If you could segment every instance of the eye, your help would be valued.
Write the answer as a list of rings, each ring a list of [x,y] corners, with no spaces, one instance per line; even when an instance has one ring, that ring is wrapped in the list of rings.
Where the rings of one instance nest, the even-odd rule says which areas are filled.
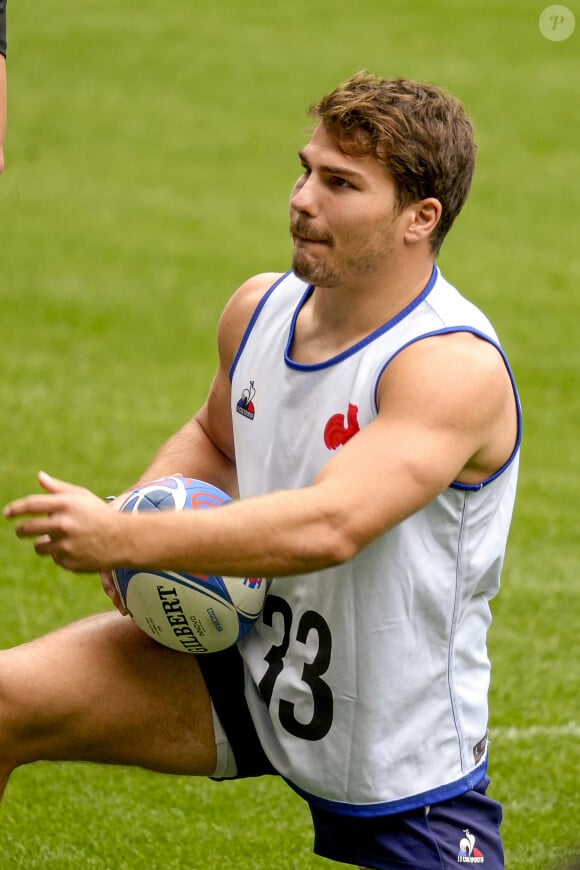
[[[354,185],[346,179],[340,176],[336,175],[329,176],[329,184],[333,187],[344,189],[354,189]]]

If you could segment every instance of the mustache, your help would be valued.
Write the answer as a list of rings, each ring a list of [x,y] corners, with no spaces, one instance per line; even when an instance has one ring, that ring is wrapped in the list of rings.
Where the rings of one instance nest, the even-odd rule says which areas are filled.
[[[293,237],[297,236],[311,241],[332,243],[332,237],[325,233],[312,227],[308,221],[299,218],[299,219],[291,222],[290,229],[290,233]]]

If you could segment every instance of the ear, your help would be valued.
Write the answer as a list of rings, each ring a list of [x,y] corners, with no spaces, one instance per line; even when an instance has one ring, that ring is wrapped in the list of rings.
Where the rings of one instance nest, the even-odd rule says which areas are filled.
[[[416,203],[412,203],[407,209],[408,219],[407,226],[403,236],[406,243],[413,244],[423,241],[430,238],[441,217],[442,211],[442,206],[439,200],[433,197],[429,197]]]

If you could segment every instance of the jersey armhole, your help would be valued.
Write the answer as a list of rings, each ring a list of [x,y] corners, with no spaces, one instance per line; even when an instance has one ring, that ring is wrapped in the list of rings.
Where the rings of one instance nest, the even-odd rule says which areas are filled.
[[[493,474],[477,484],[465,484],[455,480],[450,484],[451,488],[463,491],[478,491],[500,476],[513,462],[521,445],[523,424],[521,403],[514,375],[506,355],[500,345],[489,336],[477,329],[467,325],[457,325],[436,330],[417,336],[409,341],[396,351],[384,364],[379,371],[375,383],[373,393],[373,402],[375,413],[379,412],[378,399],[378,392],[381,379],[389,364],[405,349],[421,340],[435,336],[461,332],[468,332],[488,342],[498,351],[502,358],[511,382],[516,405],[517,419],[517,435],[516,442],[512,451],[506,462]]]

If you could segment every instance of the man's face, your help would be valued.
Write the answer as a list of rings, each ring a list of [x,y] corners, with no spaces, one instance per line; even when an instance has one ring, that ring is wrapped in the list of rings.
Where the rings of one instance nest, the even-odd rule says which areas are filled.
[[[384,164],[370,154],[357,157],[346,155],[337,146],[321,124],[315,131],[310,141],[299,154],[304,170],[293,189],[290,201],[291,234],[294,242],[293,269],[300,278],[320,287],[333,287],[365,281],[388,269],[397,244],[403,244],[397,232],[400,215],[397,205],[395,185]]]

